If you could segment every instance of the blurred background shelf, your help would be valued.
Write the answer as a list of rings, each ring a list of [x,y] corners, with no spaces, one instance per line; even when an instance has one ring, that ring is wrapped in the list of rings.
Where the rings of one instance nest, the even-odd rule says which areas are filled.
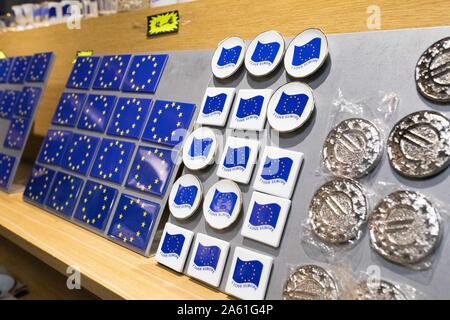
[[[24,155],[30,162],[34,161],[68,77],[77,50],[94,50],[94,54],[136,53],[140,52],[213,48],[224,38],[235,35],[249,40],[260,32],[270,29],[278,30],[285,36],[294,36],[304,29],[312,27],[320,28],[326,33],[341,33],[367,31],[368,8],[373,5],[373,1],[360,0],[332,2],[322,0],[314,1],[285,0],[269,1],[235,0],[199,0],[194,2],[155,9],[145,9],[92,19],[82,20],[80,29],[70,29],[64,24],[18,32],[8,32],[0,34],[0,49],[10,56],[52,51],[57,55],[48,85],[38,110],[34,127]],[[21,280],[29,283],[30,289],[45,285],[51,288],[48,295],[35,295],[36,298],[76,298],[173,299],[220,299],[228,296],[157,265],[154,259],[140,256],[73,224],[23,202],[21,194],[8,195],[0,192],[0,235],[6,239],[0,238],[0,262],[21,271],[22,275],[15,275]],[[399,1],[379,0],[376,4],[381,10],[381,29],[391,29],[425,27],[449,25],[448,1]],[[149,39],[145,37],[147,16],[155,13],[178,9],[181,17],[179,33]],[[89,291],[68,292],[65,283],[67,266],[78,266],[82,274],[82,286]],[[39,264],[36,258],[44,262]],[[46,264],[54,269],[47,269]]]

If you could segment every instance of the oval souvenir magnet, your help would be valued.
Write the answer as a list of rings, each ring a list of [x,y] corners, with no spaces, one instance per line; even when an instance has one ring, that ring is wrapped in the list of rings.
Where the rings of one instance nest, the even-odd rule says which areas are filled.
[[[245,66],[249,73],[255,76],[265,76],[272,72],[278,65],[281,62],[284,52],[285,45],[283,37],[277,31],[271,30],[272,31],[267,31],[260,34],[252,41],[247,50],[245,57]]]
[[[212,186],[207,193],[203,205],[203,213],[206,221],[212,228],[221,230],[226,228],[233,224],[237,219],[241,210],[242,202],[242,195],[238,185],[234,182],[225,179],[219,181]]]
[[[217,140],[215,135],[213,131],[206,127],[200,127],[191,133],[186,141],[183,150],[183,161],[187,168],[193,170],[197,170],[202,169],[213,163],[215,157],[217,146]]]
[[[215,77],[220,79],[224,79],[229,77],[235,73],[240,67],[244,61],[245,49],[245,42],[241,38],[237,37],[230,37],[220,42],[213,56],[211,63],[212,71]]]
[[[329,54],[327,38],[321,30],[317,29],[307,29],[295,37],[291,42],[285,54],[284,61],[286,72],[291,76],[295,78],[304,78],[314,73],[322,66]]]
[[[298,82],[290,82],[280,87],[272,96],[268,106],[267,116],[270,124],[273,129],[280,132],[290,132],[295,130],[302,126],[309,118],[314,108],[314,98],[312,89],[308,85]]]
[[[169,209],[171,213],[175,218],[180,219],[186,219],[192,216],[198,208],[201,201],[203,192],[202,187],[200,180],[195,176],[191,174],[187,174],[180,177],[174,184],[171,191],[169,198]]]

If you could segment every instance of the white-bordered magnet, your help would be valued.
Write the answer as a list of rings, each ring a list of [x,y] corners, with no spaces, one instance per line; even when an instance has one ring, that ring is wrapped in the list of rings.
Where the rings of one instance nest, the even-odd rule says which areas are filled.
[[[252,239],[276,248],[279,246],[286,222],[291,204],[291,200],[286,199],[254,191],[252,195],[241,231],[241,235],[247,238]]]
[[[231,37],[225,39],[220,42],[214,54],[211,62],[211,66],[214,76],[220,79],[224,79],[229,77],[238,71],[243,62],[246,50],[245,43],[241,38],[237,37]]]
[[[212,228],[220,230],[227,228],[235,222],[239,216],[242,205],[242,194],[239,187],[235,182],[228,180],[220,180],[213,185],[208,191],[203,202],[203,213],[206,221]]]
[[[268,105],[267,116],[270,126],[275,130],[279,132],[291,132],[301,127],[310,117],[315,107],[313,91],[308,85],[300,82],[290,82],[278,88],[272,96]]]
[[[259,142],[256,140],[240,138],[230,136],[227,139],[220,161],[218,165],[217,174],[219,177],[232,180],[244,184],[248,184],[251,178],[252,173],[257,160],[259,146]]]
[[[253,187],[254,189],[259,191],[288,199],[290,199],[292,195],[304,157],[303,153],[279,148],[270,146],[266,146],[262,154]]]
[[[223,127],[226,123],[231,106],[235,93],[235,88],[215,87],[208,87],[205,92],[205,94],[202,102],[202,106],[197,119],[197,124]]]
[[[214,161],[217,149],[217,140],[216,136],[212,130],[206,127],[200,127],[193,131],[186,140],[183,149],[183,161],[187,168],[194,170],[198,170],[203,169],[210,165],[214,163]]]
[[[225,241],[200,233],[199,232],[196,236],[193,247],[191,251],[191,257],[188,265],[187,274],[192,277],[216,287],[220,285],[228,254],[229,248],[229,243]]]
[[[273,93],[273,89],[243,89],[239,90],[235,100],[230,122],[230,127],[234,129],[262,131],[264,128],[266,120],[267,108],[270,98]]]
[[[156,261],[178,272],[182,272],[186,261],[194,233],[192,231],[182,228],[170,223],[166,223],[163,232],[156,255],[155,256]]]
[[[320,29],[307,29],[294,38],[289,45],[286,51],[284,59],[284,65],[287,73],[294,78],[304,78],[314,73],[322,66],[329,54],[327,37]]]
[[[187,174],[180,177],[174,184],[171,191],[169,198],[169,209],[171,213],[175,218],[180,219],[186,219],[190,217],[195,213],[199,206],[202,198],[203,192],[201,181],[195,176],[191,174]]]
[[[264,300],[273,263],[273,257],[265,255],[240,247],[236,247],[234,253],[230,270],[227,281],[225,291],[230,294],[236,297],[247,300]]]
[[[254,76],[265,76],[272,72],[280,63],[284,54],[285,44],[283,37],[277,31],[271,30],[259,34],[251,43],[248,47],[245,57],[245,65],[248,72]]]

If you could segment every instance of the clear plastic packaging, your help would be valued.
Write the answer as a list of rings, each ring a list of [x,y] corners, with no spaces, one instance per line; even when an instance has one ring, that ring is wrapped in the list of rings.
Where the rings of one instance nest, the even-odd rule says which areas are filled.
[[[348,268],[343,265],[337,266],[338,265],[316,264],[303,264],[301,265],[289,265],[285,282],[283,286],[282,299],[285,300],[340,300],[344,298],[348,289],[348,285],[351,275],[348,271]]]
[[[440,249],[446,223],[449,213],[448,204],[442,201],[430,189],[417,191],[410,187],[394,183],[379,181],[373,185],[374,193],[373,197],[374,207],[369,217],[368,226],[369,241],[374,254],[381,259],[415,270],[428,270],[429,272],[421,272],[422,277],[431,277],[433,263],[436,258],[436,254]]]
[[[383,276],[379,267],[375,265],[372,265],[368,267],[366,271],[362,271],[355,274],[347,286],[347,290],[344,294],[344,299],[349,300],[425,300],[426,298],[425,294],[413,287],[407,284],[397,282]]]
[[[340,89],[333,103],[327,129],[328,133],[323,143],[320,166],[317,171],[318,175],[359,179],[364,178],[370,180],[370,175],[382,162],[386,139],[399,103],[399,96],[394,93],[380,93],[378,97],[373,98],[362,101],[352,101],[346,98]]]

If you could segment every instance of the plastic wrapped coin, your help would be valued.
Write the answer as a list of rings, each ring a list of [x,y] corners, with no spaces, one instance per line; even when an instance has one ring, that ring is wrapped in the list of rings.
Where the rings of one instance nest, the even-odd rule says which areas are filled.
[[[420,111],[411,114],[403,118],[395,125],[390,134],[388,139],[387,150],[390,163],[393,169],[400,174],[406,177],[415,178],[426,178],[437,174],[444,170],[450,163],[450,121],[440,113],[432,111]]]
[[[355,293],[355,299],[358,300],[407,300],[407,298],[403,292],[395,285],[387,281],[383,280],[379,280],[377,283],[373,283],[365,281],[358,283]]]
[[[359,239],[362,232],[361,229],[367,218],[367,200],[362,187],[359,183],[353,180],[344,178],[337,178],[322,185],[315,193],[311,201],[309,209],[309,222],[314,233],[325,242],[331,244],[345,244]]]
[[[375,251],[386,259],[395,263],[406,265],[412,265],[423,261],[431,255],[438,246],[441,234],[440,217],[438,211],[426,197],[419,193],[412,191],[401,190],[390,194],[378,203],[370,215],[368,227],[370,236],[371,246]]]
[[[325,140],[322,150],[322,156],[324,165],[331,174],[350,178],[359,178],[369,173],[376,167],[380,160],[382,155],[383,145],[381,134],[374,124],[367,120],[359,118],[351,118],[341,122],[331,130]]]
[[[322,267],[315,265],[305,265],[298,268],[290,274],[285,284],[283,291],[283,299],[288,300],[337,300],[339,297],[339,292],[337,284],[331,274]]]
[[[439,102],[450,102],[450,37],[447,37],[436,42],[427,49],[418,60],[415,72],[415,78],[418,91],[426,98]]]

